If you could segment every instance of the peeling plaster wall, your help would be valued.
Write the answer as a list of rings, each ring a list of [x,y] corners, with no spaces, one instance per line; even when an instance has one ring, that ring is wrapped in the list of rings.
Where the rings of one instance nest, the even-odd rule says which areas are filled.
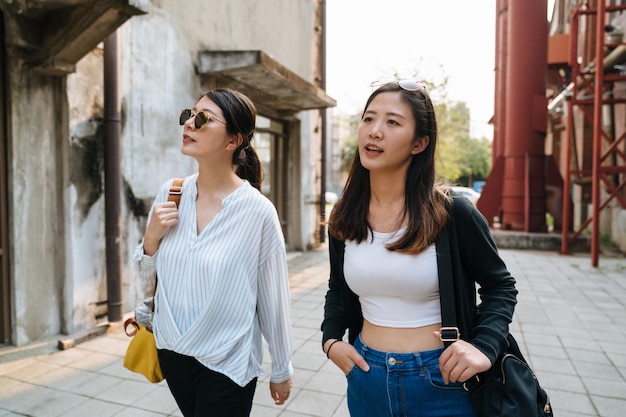
[[[610,208],[611,217],[612,215],[611,222],[610,235],[612,239],[622,252],[626,253],[626,210],[620,207]]]
[[[196,161],[180,154],[180,127],[176,121],[180,109],[190,107],[203,91],[200,78],[195,74],[198,52],[206,50],[262,50],[305,79],[314,82],[313,74],[317,64],[311,59],[318,54],[311,52],[315,33],[314,16],[317,1],[301,2],[266,0],[255,2],[229,2],[209,3],[198,0],[188,2],[183,9],[170,2],[154,2],[149,15],[134,17],[120,29],[121,58],[122,134],[122,166],[126,192],[125,206],[130,212],[125,220],[124,231],[125,255],[131,256],[133,247],[142,239],[145,217],[141,217],[142,210],[147,211],[157,190],[170,178],[196,172]],[[296,170],[302,170],[290,194],[289,216],[291,249],[306,250],[316,246],[318,225],[317,203],[304,201],[320,198],[315,194],[319,187],[321,122],[317,112],[301,112],[301,129],[289,139],[299,143]],[[152,289],[134,281],[134,271],[130,261],[124,264],[128,269],[124,283],[124,298],[127,311]],[[146,46],[157,44],[158,48]]]
[[[153,7],[149,15],[132,19],[120,29],[121,61],[122,132],[122,172],[124,192],[123,205],[127,213],[123,220],[123,264],[124,274],[123,289],[124,311],[130,311],[146,296],[153,292],[151,286],[136,280],[132,260],[132,252],[142,239],[148,211],[157,192],[166,181],[174,177],[184,177],[196,171],[196,161],[181,154],[182,132],[177,120],[181,109],[191,107],[200,94],[198,77],[195,73],[195,67],[190,57],[187,41],[162,10]],[[158,39],[158,48],[146,49],[146,45],[154,45],[153,39]]]
[[[317,190],[320,189],[319,185],[321,181],[321,135],[312,135],[302,144],[303,148],[300,157],[301,182],[298,185],[301,191],[303,204],[302,209],[302,217],[299,225],[295,225],[301,227],[302,242],[300,246],[301,250],[310,250],[316,247],[319,242],[319,233],[318,229],[319,219],[318,215],[319,197]],[[302,129],[303,132],[321,130],[321,120],[310,118],[303,118]]]
[[[98,303],[106,300],[106,275],[104,205],[104,138],[102,125],[103,109],[103,81],[102,50],[97,48],[78,62],[76,72],[67,76],[67,84],[69,111],[69,183],[65,190],[65,199],[67,203],[67,240],[68,254],[66,264],[66,274],[71,281],[71,290],[67,291],[65,318],[67,325],[67,334],[96,325],[97,317],[106,312],[105,307]]]
[[[182,131],[177,121],[181,109],[191,107],[201,92],[199,80],[190,54],[188,42],[163,11],[153,8],[150,14],[132,19],[120,29],[122,120],[122,168],[124,178],[132,189],[134,195],[139,198],[153,197],[164,182],[172,177],[185,176],[195,171],[195,160],[181,155]],[[158,45],[153,40],[158,38]]]
[[[156,189],[167,179],[195,170],[195,163],[180,154],[179,149],[180,128],[176,122],[180,109],[189,107],[203,91],[195,71],[198,52],[206,50],[262,50],[305,79],[313,82],[313,70],[317,63],[312,62],[311,40],[315,35],[314,18],[317,1],[294,2],[290,0],[267,0],[244,2],[210,2],[196,0],[187,2],[184,8],[172,1],[154,1],[149,15],[134,17],[121,28],[123,120],[123,170],[135,195],[139,197],[153,196]],[[309,121],[301,139],[307,144],[316,126]],[[145,171],[159,174],[143,179]],[[304,119],[316,117],[304,112],[300,116]],[[163,160],[172,161],[172,165],[164,164]],[[320,155],[313,153],[312,157],[319,159]],[[140,182],[133,178],[143,178]]]
[[[59,133],[68,122],[58,111],[59,106],[66,107],[64,96],[65,80],[35,75],[19,61],[13,50],[8,50],[8,61],[15,64],[7,66],[8,118],[8,145],[11,157],[8,168],[10,181],[9,216],[9,238],[12,256],[11,271],[14,312],[12,317],[13,327],[12,338],[14,343],[19,346],[38,339],[57,334],[62,330],[61,311],[64,301],[65,277],[63,273],[64,248],[63,202],[59,195],[61,191],[59,184],[63,182],[63,142],[59,140]]]
[[[160,9],[169,16],[173,25],[178,29],[188,45],[188,51],[192,60],[196,60],[196,52],[204,50],[248,50],[261,49],[273,58],[307,80],[312,81],[311,50],[312,38],[316,33],[315,18],[319,0],[271,0],[210,2],[199,0],[187,1],[182,8],[179,3],[168,0],[152,1],[154,9]]]
[[[316,36],[315,17],[318,1],[265,0],[245,2],[209,2],[197,0],[187,2],[184,8],[170,1],[153,1],[149,15],[134,17],[120,29],[122,118],[122,168],[126,191],[125,208],[130,211],[124,226],[124,251],[129,256],[142,237],[145,219],[141,214],[142,208],[146,213],[156,192],[169,178],[191,174],[196,170],[195,161],[180,154],[180,140],[181,132],[177,119],[180,109],[190,107],[203,91],[200,79],[195,72],[199,52],[206,50],[262,50],[306,80],[314,82],[318,63],[311,61],[319,54],[312,50]],[[319,189],[321,150],[321,122],[317,111],[299,113],[301,130],[290,136],[290,141],[299,143],[296,170],[304,172],[298,176],[301,180],[291,186],[289,212],[291,249],[304,250],[317,246],[318,204],[303,201],[318,199],[315,191]],[[126,310],[132,309],[143,296],[152,290],[135,281],[131,260],[123,265],[129,270],[123,285]]]
[[[75,73],[62,77],[38,75],[23,65],[22,55],[8,53],[8,146],[11,152],[9,171],[12,297],[14,306],[12,343],[22,345],[60,334],[71,334],[93,327],[106,312],[106,285],[104,167],[102,119],[103,111],[103,51],[97,48],[78,62]],[[192,105],[202,92],[202,81],[195,71],[199,51],[228,49],[245,50],[262,50],[309,82],[314,83],[318,63],[312,61],[317,55],[311,48],[317,35],[314,26],[317,1],[265,0],[245,2],[207,2],[203,0],[189,0],[184,7],[170,1],[153,1],[149,14],[133,17],[120,28],[120,61],[122,205],[122,274],[124,311],[130,312],[151,289],[136,279],[131,254],[143,235],[147,213],[158,189],[171,177],[190,175],[197,169],[195,161],[180,154],[181,129],[177,122],[180,110]],[[315,247],[318,227],[317,208],[315,192],[319,187],[321,122],[317,111],[299,113],[290,128],[290,172],[297,181],[289,186],[290,235],[295,251]]]

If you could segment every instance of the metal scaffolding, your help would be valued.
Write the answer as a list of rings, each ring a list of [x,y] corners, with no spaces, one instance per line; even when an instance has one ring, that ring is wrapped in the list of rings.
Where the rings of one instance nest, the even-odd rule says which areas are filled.
[[[567,87],[566,161],[566,174],[564,178],[563,203],[562,253],[569,253],[569,245],[591,225],[591,253],[593,266],[598,266],[600,235],[600,212],[608,207],[612,201],[617,201],[626,209],[625,187],[626,183],[626,121],[623,114],[626,110],[626,106],[619,105],[626,103],[626,70],[618,65],[626,61],[626,44],[622,40],[615,42],[607,39],[607,14],[621,12],[626,9],[626,5],[606,5],[605,0],[588,1],[582,0],[572,12],[570,22],[570,62],[572,66],[571,84]],[[570,206],[573,184],[591,192],[591,207],[588,214],[581,208],[581,221],[569,236],[569,227],[572,217]],[[621,119],[616,121],[616,105],[621,111]],[[582,125],[582,132],[575,131]],[[591,133],[592,141],[587,140]],[[585,124],[591,131],[585,130]],[[575,117],[582,116],[581,121]]]

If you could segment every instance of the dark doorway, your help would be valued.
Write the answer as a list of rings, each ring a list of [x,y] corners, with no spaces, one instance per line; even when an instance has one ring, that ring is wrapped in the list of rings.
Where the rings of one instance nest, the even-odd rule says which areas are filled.
[[[288,231],[287,188],[288,150],[288,142],[286,134],[287,128],[287,123],[280,120],[267,118],[257,114],[257,123],[255,136],[253,140],[253,145],[257,152],[262,163],[265,177],[262,186],[262,192],[272,201],[276,208],[280,220],[283,233],[285,237],[289,236]]]

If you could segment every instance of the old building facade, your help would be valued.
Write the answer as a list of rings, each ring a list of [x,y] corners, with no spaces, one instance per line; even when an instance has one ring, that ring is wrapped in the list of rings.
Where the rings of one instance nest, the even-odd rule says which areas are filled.
[[[195,161],[180,154],[179,111],[192,105],[205,90],[218,86],[237,88],[252,98],[259,112],[255,142],[266,171],[263,191],[274,203],[280,216],[288,250],[310,250],[324,238],[319,221],[323,218],[325,111],[336,102],[324,92],[324,0],[240,0],[230,2],[191,0],[182,3],[165,0],[33,0],[1,0],[0,5],[1,44],[0,53],[0,151],[0,254],[2,265],[0,280],[0,344],[23,345],[56,335],[80,333],[109,320],[117,321],[144,297],[146,290],[135,278],[131,255],[142,236],[147,213],[158,188],[170,178],[194,173]]]

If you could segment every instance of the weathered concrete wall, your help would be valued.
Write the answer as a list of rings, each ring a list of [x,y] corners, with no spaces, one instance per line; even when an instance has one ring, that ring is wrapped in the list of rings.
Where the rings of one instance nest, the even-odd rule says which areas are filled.
[[[130,311],[152,290],[136,280],[131,258],[133,249],[142,240],[147,212],[154,197],[164,182],[173,177],[183,177],[194,172],[196,168],[195,161],[181,154],[181,128],[178,123],[178,116],[181,109],[191,107],[201,92],[200,85],[186,40],[163,10],[154,7],[150,14],[129,21],[120,31],[122,119],[122,174],[124,186],[124,208],[127,212],[123,221],[123,289],[124,311]]]
[[[105,313],[105,308],[100,303],[107,299],[106,286],[105,230],[104,217],[104,136],[102,127],[103,107],[103,83],[102,50],[96,49],[78,62],[76,73],[69,75],[67,81],[70,132],[68,140],[69,154],[69,182],[65,190],[65,200],[67,204],[67,243],[68,253],[66,265],[66,274],[71,285],[66,295],[66,310],[67,334],[95,325],[97,315]]]
[[[619,248],[622,252],[626,253],[626,210],[619,208],[614,208],[610,209],[612,216],[610,235],[612,240]]]
[[[64,203],[62,197],[62,186],[65,161],[63,149],[65,143],[59,139],[67,129],[67,119],[59,109],[67,107],[65,100],[65,80],[41,76],[32,73],[29,68],[22,64],[16,51],[10,48],[6,59],[13,64],[6,67],[8,116],[7,130],[9,158],[9,236],[12,259],[11,268],[13,304],[13,324],[12,339],[18,345],[59,333],[62,325],[62,312],[66,279],[64,273]]]
[[[199,0],[186,1],[182,7],[180,3],[166,0],[153,1],[154,9],[159,8],[169,17],[172,25],[178,29],[187,46],[185,49],[195,62],[197,51],[210,50],[250,50],[261,49],[272,57],[305,79],[311,81],[312,59],[318,56],[317,52],[312,50],[316,31],[314,19],[319,1],[315,0],[306,0],[302,1],[284,0],[231,1],[211,2]]]
[[[72,334],[95,325],[106,310],[105,212],[102,120],[103,112],[103,51],[97,48],[78,62],[75,73],[65,77],[39,75],[26,66],[20,53],[8,55],[8,125],[11,263],[14,344],[21,345],[61,333]],[[133,17],[120,28],[120,95],[122,102],[121,140],[122,200],[122,271],[124,311],[131,311],[151,289],[136,281],[131,255],[143,234],[147,211],[158,189],[168,178],[187,175],[195,171],[195,161],[180,154],[181,127],[177,124],[180,110],[192,105],[202,92],[202,81],[195,71],[199,51],[208,50],[262,50],[307,81],[315,83],[318,69],[315,18],[319,1],[266,0],[243,2],[207,2],[203,0],[191,0],[182,5],[169,1],[153,1],[149,14]],[[297,182],[290,183],[289,228],[294,250],[309,249],[317,243],[317,204],[304,201],[315,200],[320,178],[320,124],[319,111],[301,112],[291,124],[290,172],[296,174]]]
[[[149,14],[131,19],[120,29],[122,118],[122,166],[128,214],[124,227],[124,248],[129,255],[142,237],[145,219],[141,214],[142,206],[147,209],[157,191],[166,180],[194,172],[196,168],[194,160],[180,154],[181,129],[177,121],[180,109],[190,107],[203,92],[202,83],[194,71],[199,52],[207,50],[262,50],[305,79],[313,83],[317,62],[313,61],[319,51],[314,50],[316,1],[302,2],[267,0],[252,2],[208,2],[197,0],[186,2],[184,9],[172,2],[154,2]],[[294,169],[302,172],[298,174],[299,181],[290,186],[289,223],[291,249],[306,250],[317,245],[318,206],[304,201],[317,199],[316,192],[319,188],[321,151],[320,140],[321,131],[319,112],[300,112],[299,130],[290,132],[290,143],[299,151]],[[126,310],[131,310],[149,289],[134,281],[134,273],[131,262],[125,262],[124,298]]]
[[[302,145],[305,147],[301,153],[300,166],[301,173],[300,182],[298,186],[302,191],[301,200],[303,204],[301,209],[302,215],[300,226],[302,229],[302,243],[301,250],[310,250],[319,244],[319,219],[318,215],[319,203],[319,186],[321,179],[321,137],[318,135],[313,135]],[[302,124],[302,131],[314,131],[316,126],[320,126],[318,119],[306,118]]]
[[[122,120],[122,166],[125,189],[124,249],[128,258],[124,263],[124,290],[125,310],[130,310],[151,290],[135,280],[130,256],[135,246],[142,238],[145,222],[142,212],[147,210],[156,192],[164,182],[173,177],[188,175],[196,170],[195,161],[180,154],[181,129],[177,120],[180,109],[190,107],[203,91],[202,82],[195,72],[198,53],[205,50],[262,50],[305,79],[313,81],[313,72],[317,65],[312,60],[313,16],[315,2],[298,3],[283,1],[240,2],[213,4],[199,0],[187,2],[183,9],[170,2],[157,2],[149,14],[131,19],[120,29]],[[317,205],[303,203],[306,198],[315,198],[315,190],[319,188],[319,162],[321,158],[319,142],[319,117],[317,112],[303,112],[299,116],[302,123],[295,123],[300,129],[290,132],[290,142],[299,152],[295,169],[301,172],[300,181],[291,186],[289,212],[291,249],[302,250],[314,247],[317,227]]]
[[[188,45],[183,33],[175,27],[164,11],[153,8],[150,14],[132,19],[120,29],[122,120],[122,165],[123,175],[137,198],[153,197],[164,181],[170,178],[190,174],[195,168],[195,161],[180,154],[181,138],[181,129],[178,123],[178,117],[181,109],[191,107],[201,92],[199,79],[195,72]]]
[[[176,122],[180,109],[189,107],[203,91],[195,69],[198,52],[208,50],[262,50],[305,79],[313,81],[315,64],[312,60],[312,38],[316,35],[313,18],[317,1],[295,2],[287,0],[265,0],[250,2],[210,2],[196,0],[186,2],[184,7],[170,1],[154,2],[150,14],[132,19],[121,28],[123,119],[123,164],[124,174],[135,196],[142,198],[154,195],[156,189],[167,179],[195,169],[194,161],[182,156],[179,151],[180,128]],[[302,131],[304,140],[313,135],[316,126],[307,121]],[[306,113],[300,115],[304,120],[318,116]],[[153,173],[146,178],[145,172]],[[319,158],[319,154],[311,156]]]

